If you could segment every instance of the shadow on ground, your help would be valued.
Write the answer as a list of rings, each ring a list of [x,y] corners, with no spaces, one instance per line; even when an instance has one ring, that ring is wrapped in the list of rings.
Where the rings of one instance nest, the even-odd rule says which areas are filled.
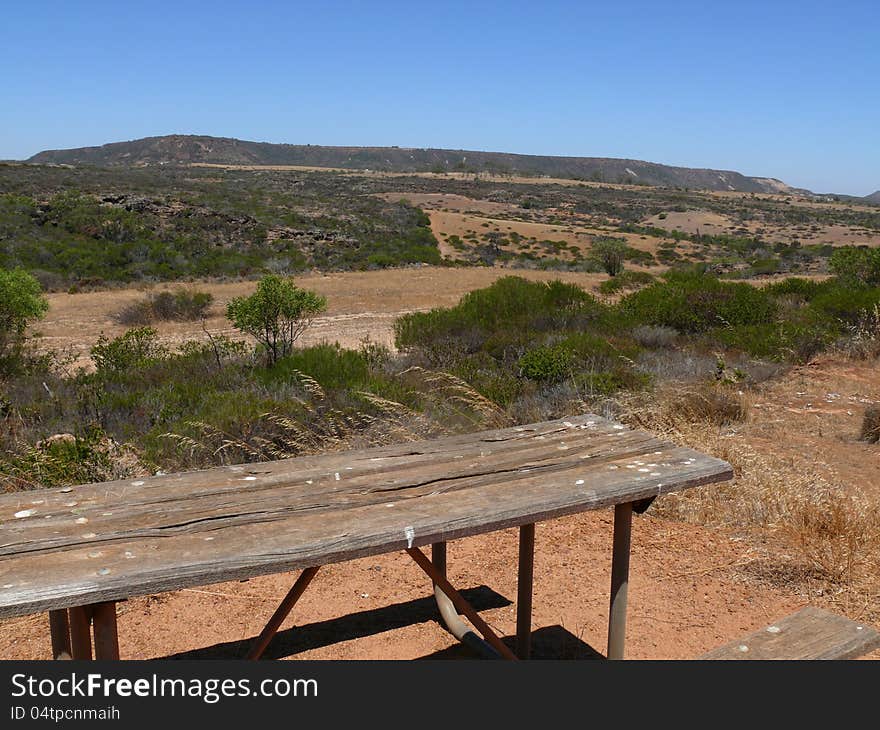
[[[278,632],[264,654],[263,659],[282,659],[309,650],[381,633],[414,624],[439,621],[439,614],[433,597],[426,597],[379,608],[350,614],[336,618],[289,628]],[[164,659],[232,659],[245,657],[256,636],[248,639],[221,643],[189,651],[169,655]],[[479,586],[461,591],[462,596],[478,611],[511,606],[510,600],[486,586]],[[460,658],[473,658],[475,654],[462,647],[464,652]],[[431,655],[423,658],[448,658]]]
[[[531,650],[530,659],[535,660],[547,659],[558,660],[604,660],[605,656],[588,644],[561,626],[555,625],[541,628],[533,631],[531,639]],[[470,659],[479,658],[470,648],[460,644],[456,644],[447,648],[418,658],[424,660]],[[503,641],[510,649],[515,651],[516,642],[514,637],[504,637]]]

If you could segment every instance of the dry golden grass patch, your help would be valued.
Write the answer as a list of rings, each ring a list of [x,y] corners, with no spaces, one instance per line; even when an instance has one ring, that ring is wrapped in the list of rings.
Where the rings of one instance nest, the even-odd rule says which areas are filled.
[[[735,527],[765,538],[768,534],[787,552],[773,558],[788,563],[773,566],[790,580],[813,579],[825,587],[824,594],[835,597],[848,613],[880,618],[880,497],[850,484],[843,484],[818,475],[808,452],[797,458],[758,451],[742,434],[749,412],[748,397],[726,385],[670,387],[647,398],[638,396],[623,402],[623,420],[669,439],[726,460],[734,467],[734,481],[668,495],[658,500],[653,509],[660,516],[710,526]]]

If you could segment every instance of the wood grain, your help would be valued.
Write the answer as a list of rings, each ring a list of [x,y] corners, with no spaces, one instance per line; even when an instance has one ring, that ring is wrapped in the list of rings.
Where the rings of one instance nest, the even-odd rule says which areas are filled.
[[[711,660],[832,660],[857,658],[880,647],[880,633],[871,627],[814,607],[807,607],[743,638],[704,654],[700,659]]]
[[[87,604],[336,562],[462,537],[650,497],[733,477],[729,464],[591,415],[530,425],[379,448],[145,478],[0,496],[0,617]]]

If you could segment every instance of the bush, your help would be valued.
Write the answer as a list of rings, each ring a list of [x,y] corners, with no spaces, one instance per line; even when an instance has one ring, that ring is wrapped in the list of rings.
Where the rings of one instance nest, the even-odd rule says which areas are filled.
[[[358,351],[343,348],[337,343],[332,344],[323,344],[296,350],[280,360],[267,370],[264,377],[272,381],[296,381],[300,372],[312,378],[325,388],[332,389],[346,389],[359,390],[364,389],[369,380],[370,370],[366,356]]]
[[[161,292],[152,299],[152,307],[157,318],[161,320],[175,320],[192,321],[202,317],[214,301],[213,295],[207,292],[191,290],[182,290],[175,292]]]
[[[560,342],[554,345],[539,346],[530,350],[520,357],[517,364],[521,375],[527,379],[548,382],[558,382],[567,376],[588,371],[592,373],[605,371],[618,367],[620,353],[606,338],[583,332],[570,335]]]
[[[635,290],[650,284],[655,281],[654,277],[649,273],[640,271],[624,271],[619,274],[601,283],[598,290],[603,294],[609,296],[625,290]]]
[[[850,282],[868,286],[880,286],[880,249],[863,247],[846,246],[835,249],[829,260],[829,268],[841,278]]]
[[[27,327],[33,322],[42,318],[48,309],[48,302],[42,293],[40,285],[34,277],[24,271],[17,270],[0,270],[0,374],[13,371],[21,364],[21,352]]]
[[[853,325],[857,323],[866,311],[870,311],[880,303],[880,288],[869,289],[860,287],[848,286],[842,283],[833,282],[822,289],[810,302],[810,311],[820,319],[832,319],[842,323]]]
[[[294,343],[310,324],[314,316],[326,309],[326,299],[316,293],[296,287],[292,281],[275,275],[265,276],[259,283],[256,292],[248,297],[237,297],[230,301],[227,307],[227,316],[236,328],[254,337],[264,349],[269,365],[273,364],[291,352]]]
[[[601,263],[604,270],[609,276],[614,277],[618,275],[623,269],[623,263],[628,248],[624,240],[612,238],[597,238],[592,245],[592,253]]]
[[[528,379],[549,382],[558,382],[570,374],[574,354],[571,349],[562,344],[552,346],[543,346],[532,349],[521,357],[517,362],[521,376]]]
[[[860,440],[872,443],[876,443],[880,442],[880,406],[873,405],[866,408],[860,434]]]
[[[634,341],[642,347],[650,349],[664,349],[672,347],[677,341],[679,334],[674,328],[663,326],[643,325],[639,325],[632,330],[631,335]]]
[[[128,330],[120,337],[110,340],[102,334],[90,352],[98,373],[122,373],[146,367],[166,357],[169,352],[159,343],[157,330],[147,327]]]
[[[758,276],[763,275],[770,275],[776,273],[779,268],[779,260],[775,258],[764,258],[753,261],[750,268],[752,275]]]
[[[548,329],[563,328],[576,321],[601,317],[605,309],[596,299],[575,285],[554,281],[548,283],[528,281],[518,277],[503,277],[487,288],[470,292],[463,297],[458,305],[450,309],[439,308],[426,312],[418,312],[402,316],[394,324],[396,346],[402,350],[425,349],[435,350],[442,349],[449,345],[472,352],[479,350],[491,335],[499,331],[522,333],[534,328]]]
[[[144,300],[138,301],[126,306],[115,315],[116,322],[128,326],[144,326],[158,320],[167,321],[190,321],[203,318],[214,300],[213,295],[207,292],[182,290],[176,292],[164,291],[158,294],[152,294]]]
[[[712,333],[717,340],[727,347],[741,350],[756,358],[777,361],[807,362],[828,347],[834,339],[833,331],[817,325],[798,324],[793,322],[768,322],[761,324],[742,325],[726,328],[719,328]]]
[[[721,282],[716,277],[697,272],[669,272],[664,282],[658,282],[625,297],[620,303],[620,310],[636,324],[647,324],[671,327],[681,332],[700,333],[721,326],[733,326],[765,323],[772,320],[776,312],[776,303],[766,292],[744,283]]]
[[[784,280],[770,284],[764,288],[767,293],[775,297],[793,296],[805,301],[809,301],[826,288],[825,284],[814,280],[792,277]]]

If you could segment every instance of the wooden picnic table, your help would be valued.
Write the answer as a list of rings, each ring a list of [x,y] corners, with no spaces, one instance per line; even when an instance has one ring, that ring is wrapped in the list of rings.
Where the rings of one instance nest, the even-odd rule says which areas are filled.
[[[54,657],[96,658],[118,658],[115,602],[125,598],[299,569],[303,571],[251,650],[250,657],[258,658],[320,566],[405,549],[431,578],[435,588],[464,613],[498,654],[510,658],[512,653],[445,578],[445,541],[513,527],[520,527],[516,654],[526,658],[529,650],[535,522],[600,508],[615,507],[608,657],[623,658],[632,512],[643,511],[657,495],[732,478],[730,464],[591,414],[552,421],[369,449],[78,486],[0,495],[0,618],[48,611]],[[432,561],[418,548],[432,544]]]

